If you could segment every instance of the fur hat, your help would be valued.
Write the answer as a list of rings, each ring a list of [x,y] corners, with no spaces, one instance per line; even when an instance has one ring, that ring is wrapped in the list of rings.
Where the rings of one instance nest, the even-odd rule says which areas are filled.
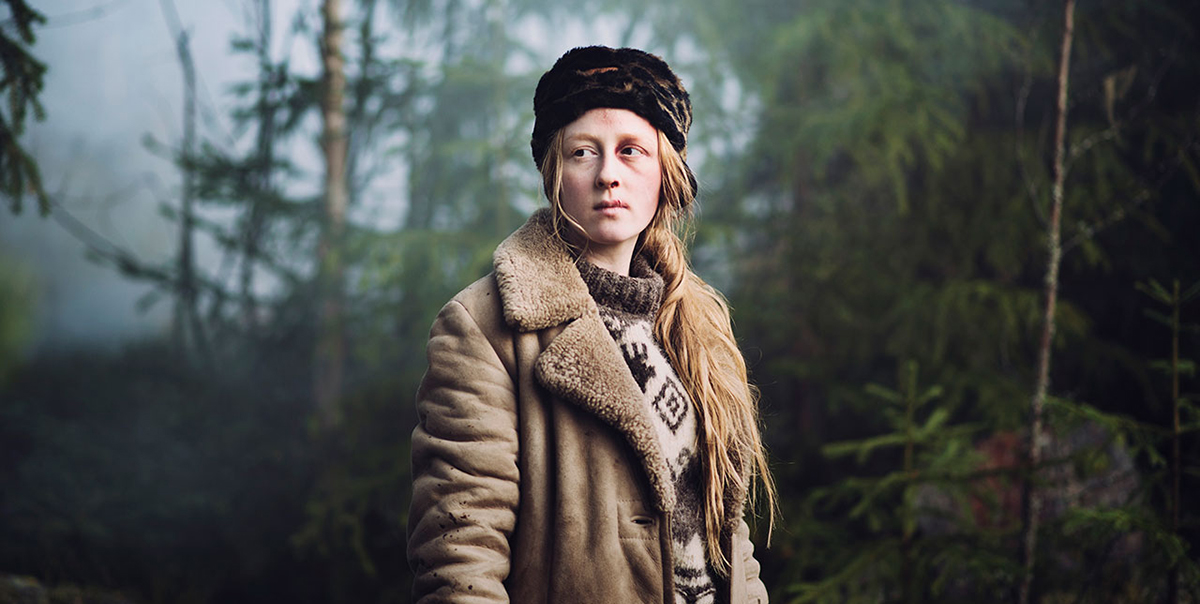
[[[534,161],[540,168],[550,139],[556,132],[593,108],[614,108],[630,110],[644,118],[665,135],[676,151],[683,155],[692,118],[690,98],[679,79],[662,59],[646,52],[631,48],[614,49],[602,46],[574,48],[563,55],[540,79],[534,95],[535,122],[531,142]],[[694,192],[696,188],[694,176],[688,167],[688,175]]]

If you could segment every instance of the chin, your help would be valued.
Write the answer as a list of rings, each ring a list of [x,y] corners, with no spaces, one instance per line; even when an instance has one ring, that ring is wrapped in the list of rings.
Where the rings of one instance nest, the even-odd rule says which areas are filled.
[[[600,229],[589,237],[590,241],[598,245],[609,246],[624,244],[632,240],[636,240],[642,232],[631,228],[618,230],[608,229]]]

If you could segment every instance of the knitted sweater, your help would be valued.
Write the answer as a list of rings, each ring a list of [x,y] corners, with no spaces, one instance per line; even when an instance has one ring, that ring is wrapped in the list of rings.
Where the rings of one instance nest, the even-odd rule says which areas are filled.
[[[619,275],[582,260],[578,262],[580,272],[598,306],[602,319],[619,347],[636,381],[645,395],[661,447],[669,467],[677,496],[676,506],[673,511],[672,530],[676,604],[713,604],[716,600],[715,573],[708,567],[706,555],[701,463],[698,447],[698,426],[697,414],[684,387],[654,335],[654,321],[661,302],[664,286],[662,277],[651,269],[645,259],[636,257],[629,276]]]

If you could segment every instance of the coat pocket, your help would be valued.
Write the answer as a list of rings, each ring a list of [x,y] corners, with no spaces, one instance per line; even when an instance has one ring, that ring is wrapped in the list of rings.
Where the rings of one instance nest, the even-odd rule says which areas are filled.
[[[631,499],[620,499],[618,503],[618,536],[622,539],[631,539],[658,540],[660,535],[661,515],[650,510],[641,500]]]
[[[618,500],[619,515],[618,520],[620,545],[628,565],[629,578],[632,584],[632,593],[622,599],[629,602],[650,603],[661,603],[668,588],[664,582],[664,562],[661,537],[662,516],[646,507],[642,500]]]

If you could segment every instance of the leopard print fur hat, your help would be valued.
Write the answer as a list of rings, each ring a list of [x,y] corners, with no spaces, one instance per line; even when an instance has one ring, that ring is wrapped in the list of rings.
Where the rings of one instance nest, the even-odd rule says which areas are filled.
[[[677,152],[686,159],[687,136],[692,120],[690,97],[679,79],[661,58],[637,49],[591,46],[572,49],[563,55],[540,79],[534,95],[535,122],[531,140],[533,159],[540,169],[548,145],[555,132],[593,108],[613,108],[630,110],[644,118],[665,135]],[[694,191],[696,187],[694,176],[688,167],[688,175]]]

